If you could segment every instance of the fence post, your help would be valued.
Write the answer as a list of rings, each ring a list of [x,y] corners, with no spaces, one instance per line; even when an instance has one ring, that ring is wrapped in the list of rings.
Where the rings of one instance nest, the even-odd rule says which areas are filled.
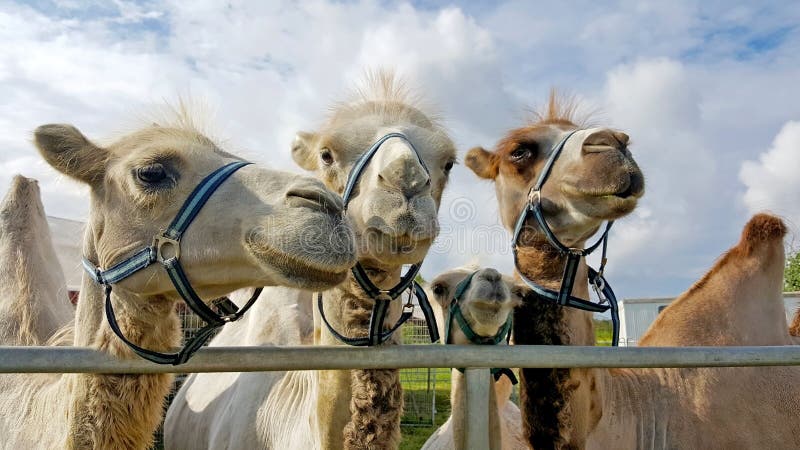
[[[489,437],[489,404],[490,372],[487,368],[467,368],[465,371],[466,387],[466,403],[467,409],[466,444],[466,449],[489,449],[490,444]]]

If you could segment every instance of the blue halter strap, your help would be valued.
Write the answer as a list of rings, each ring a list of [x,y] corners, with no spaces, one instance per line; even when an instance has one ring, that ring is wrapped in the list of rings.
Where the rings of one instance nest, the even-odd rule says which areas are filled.
[[[450,341],[452,323],[454,320],[468,340],[474,344],[479,345],[496,345],[504,341],[508,343],[510,339],[513,321],[513,315],[509,314],[508,319],[496,334],[492,336],[483,336],[478,334],[472,329],[464,316],[459,303],[465,293],[469,287],[473,278],[477,271],[475,271],[457,285],[453,298],[450,303],[448,310],[448,315],[445,322],[445,334],[444,343],[449,345]],[[515,386],[518,381],[512,370],[508,368],[491,368],[490,370],[496,382],[502,375],[506,375]],[[460,372],[464,373],[464,368],[457,368]]]
[[[619,316],[617,300],[613,291],[603,275],[604,268],[607,262],[607,238],[614,221],[608,221],[599,239],[592,245],[582,249],[568,247],[561,243],[546,221],[542,208],[542,189],[565,145],[569,138],[579,130],[574,130],[567,134],[553,149],[528,197],[527,204],[520,214],[515,225],[512,246],[515,266],[522,281],[540,298],[561,305],[598,313],[610,311],[613,326],[612,345],[617,347],[619,336]],[[556,291],[544,287],[526,277],[519,267],[518,254],[519,241],[527,220],[532,215],[550,244],[566,257],[566,261],[560,289]],[[599,304],[572,296],[571,294],[580,260],[594,251],[602,245],[602,256],[599,270],[588,267],[589,282],[600,300]]]
[[[215,330],[225,324],[239,319],[254,303],[263,289],[257,288],[246,304],[240,310],[227,296],[214,301],[215,311],[200,298],[192,287],[180,263],[181,238],[215,190],[236,171],[252,163],[237,161],[228,164],[216,170],[207,176],[196,186],[166,230],[155,236],[152,245],[142,249],[126,259],[104,270],[97,266],[86,258],[82,258],[83,267],[90,277],[97,283],[106,287],[105,311],[108,322],[113,332],[138,355],[155,363],[177,365],[185,363],[213,334]],[[121,281],[156,262],[162,264],[169,276],[176,290],[190,309],[208,324],[189,340],[178,353],[162,353],[139,347],[126,338],[119,327],[113,308],[111,299],[112,285]]]
[[[336,331],[325,316],[322,297],[322,293],[318,293],[317,303],[321,319],[331,333],[340,341],[348,345],[357,346],[375,346],[383,343],[404,323],[412,317],[414,308],[410,296],[398,321],[389,330],[384,330],[384,324],[390,303],[406,290],[411,289],[416,296],[425,318],[431,342],[435,342],[439,340],[438,330],[434,314],[424,290],[414,281],[422,265],[421,261],[410,267],[398,284],[389,289],[381,289],[372,283],[364,267],[358,261],[351,271],[356,281],[364,292],[375,301],[370,317],[368,337],[347,337]],[[429,176],[429,171],[418,151],[405,135],[396,131],[385,135],[379,139],[365,152],[357,159],[349,174],[342,196],[345,214],[348,205],[353,196],[354,191],[363,172],[372,158],[386,141],[392,138],[397,138],[405,141],[415,154],[420,164]]]

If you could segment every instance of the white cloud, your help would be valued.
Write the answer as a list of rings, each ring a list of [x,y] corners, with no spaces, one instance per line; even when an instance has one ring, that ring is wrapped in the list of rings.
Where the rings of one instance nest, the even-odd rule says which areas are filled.
[[[800,119],[799,69],[796,60],[800,36],[791,26],[800,20],[794,10],[778,7],[729,6],[690,1],[609,5],[545,5],[516,1],[437,8],[375,1],[208,2],[123,2],[87,4],[68,1],[43,6],[2,3],[0,15],[0,191],[17,171],[40,180],[46,209],[52,214],[81,218],[86,212],[85,190],[41,163],[30,142],[32,128],[47,122],[72,122],[94,139],[125,128],[151,104],[187,95],[206,99],[216,109],[216,127],[234,150],[273,167],[296,171],[287,151],[295,130],[317,127],[331,102],[342,96],[366,67],[391,66],[407,76],[442,113],[461,153],[474,145],[492,146],[507,129],[522,125],[526,106],[540,104],[551,85],[573,91],[605,110],[608,123],[631,133],[634,152],[647,175],[647,194],[637,213],[616,225],[612,238],[610,275],[621,296],[677,294],[734,241],[746,217],[739,198],[741,161],[755,158],[782,124]],[[508,237],[499,227],[492,184],[478,181],[464,166],[457,166],[442,206],[442,247],[430,254],[422,271],[428,276],[482,254],[482,262],[511,271]],[[760,203],[767,189],[758,179],[775,178],[800,158],[777,138],[771,150],[741,169],[750,202]],[[797,191],[796,180],[769,191],[787,216],[800,221],[791,201]],[[466,199],[473,210],[460,217]],[[448,240],[455,250],[441,251]]]
[[[781,129],[775,137],[770,148],[760,155],[757,161],[744,161],[739,172],[739,176],[746,189],[741,199],[751,213],[768,210],[783,216],[796,227],[800,224],[800,121],[789,121]]]

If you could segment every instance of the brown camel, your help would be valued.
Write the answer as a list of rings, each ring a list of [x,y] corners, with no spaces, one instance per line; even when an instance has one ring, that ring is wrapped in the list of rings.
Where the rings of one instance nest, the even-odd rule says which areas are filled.
[[[212,299],[237,289],[265,285],[281,285],[322,289],[341,282],[354,261],[354,252],[343,252],[331,243],[330,236],[352,243],[352,229],[341,225],[341,201],[318,182],[309,178],[248,166],[231,175],[213,194],[182,238],[180,260],[192,285],[202,298]],[[173,220],[184,200],[206,175],[239,158],[220,149],[214,142],[196,130],[184,116],[171,125],[151,126],[127,135],[106,146],[98,146],[70,125],[43,125],[35,131],[35,142],[42,156],[53,168],[90,187],[90,213],[83,248],[84,257],[106,268],[153,244],[153,238]],[[0,376],[0,432],[3,448],[150,449],[153,434],[162,417],[164,400],[171,386],[172,375],[29,374]],[[133,344],[155,351],[169,351],[180,342],[180,325],[175,309],[178,293],[164,270],[156,263],[115,284],[111,296],[121,331]],[[90,347],[122,359],[139,358],[113,333],[104,317],[105,290],[85,274],[75,315],[73,346]],[[316,222],[327,231],[325,238],[303,235],[305,222]],[[300,241],[320,250],[311,253]]]
[[[795,368],[742,368],[734,369],[526,369],[522,371],[521,403],[525,434],[532,449],[593,448],[797,448],[800,443],[796,415],[800,400],[791,380],[800,375]],[[790,341],[780,296],[783,261],[783,224],[774,217],[759,215],[748,224],[739,243],[705,277],[664,311],[641,342],[647,345],[787,345]],[[543,193],[546,219],[560,240],[577,247],[598,229],[600,220],[617,218],[632,211],[643,189],[642,178],[625,147],[627,136],[595,131],[573,144],[573,158],[556,165]],[[549,112],[535,125],[511,132],[494,153],[473,149],[466,162],[479,176],[495,179],[502,216],[507,228],[521,209],[555,137],[546,138],[546,128],[556,137],[577,128],[551,97]],[[594,345],[592,313],[556,305],[530,295],[515,315],[515,341],[519,344]],[[558,289],[564,265],[562,257],[530,226],[519,249],[519,268],[527,277],[551,289]],[[588,268],[582,261],[572,295],[588,300]],[[610,149],[597,153],[599,141]]]

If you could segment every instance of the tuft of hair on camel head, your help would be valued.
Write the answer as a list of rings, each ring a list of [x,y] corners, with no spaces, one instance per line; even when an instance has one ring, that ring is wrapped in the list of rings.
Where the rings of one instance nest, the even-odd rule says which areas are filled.
[[[760,213],[753,216],[745,226],[742,232],[740,244],[748,254],[761,245],[768,244],[776,240],[783,240],[788,230],[787,227],[781,218],[767,213]]]

